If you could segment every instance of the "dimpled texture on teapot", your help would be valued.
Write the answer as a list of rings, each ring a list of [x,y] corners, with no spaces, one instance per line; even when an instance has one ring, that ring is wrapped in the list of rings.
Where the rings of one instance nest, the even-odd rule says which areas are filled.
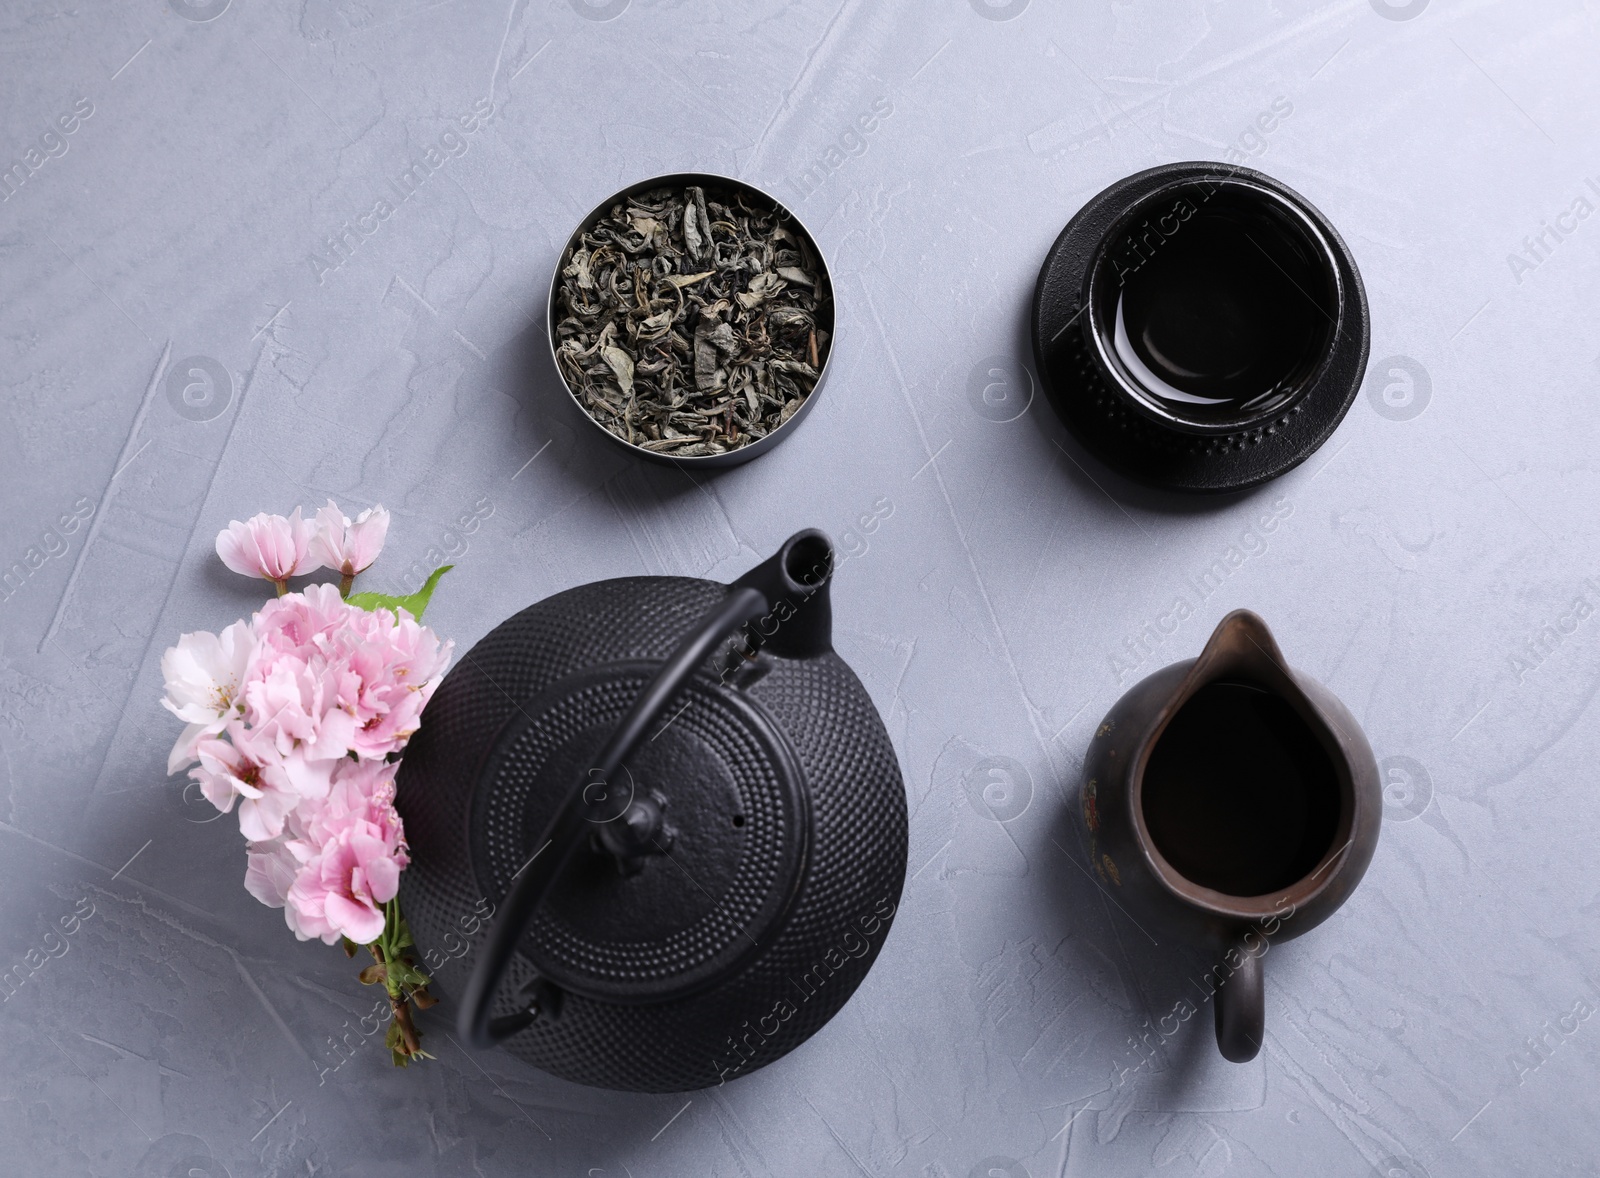
[[[553,981],[621,1001],[670,988],[674,980],[689,984],[746,954],[787,906],[803,860],[809,825],[803,793],[783,770],[782,755],[734,710],[742,700],[692,680],[678,715],[630,758],[636,765],[618,785],[623,792],[660,785],[668,799],[668,823],[702,827],[699,838],[677,840],[670,848],[673,859],[652,858],[636,876],[622,877],[604,857],[590,856],[568,868],[566,879],[534,915],[524,935],[524,950]],[[528,856],[528,834],[546,827],[560,800],[547,781],[576,782],[649,679],[650,664],[615,664],[565,678],[537,700],[521,705],[529,718],[494,764],[495,787],[479,794],[483,815],[472,824],[482,839],[475,860],[492,864],[496,892],[507,893]],[[685,805],[698,802],[696,814],[685,814]]]
[[[734,976],[693,997],[631,1006],[568,993],[559,1017],[539,1020],[504,1044],[512,1054],[560,1077],[601,1087],[660,1092],[690,1090],[753,1071],[790,1051],[828,1021],[860,983],[881,947],[904,880],[907,820],[904,790],[892,745],[863,686],[845,663],[831,652],[810,660],[781,659],[745,692],[787,737],[810,792],[811,850],[782,929]],[[516,708],[570,675],[598,665],[662,660],[727,587],[710,581],[662,577],[620,579],[583,586],[547,598],[502,623],[466,655],[438,689],[403,762],[397,799],[414,853],[402,881],[402,901],[422,951],[462,936],[460,922],[484,896],[497,905],[502,898],[488,863],[473,864],[470,793],[484,752]],[[517,990],[534,976],[534,964],[519,952],[495,1001],[495,1015],[515,1012]],[[438,973],[446,994],[460,992],[472,960],[470,954],[448,962]],[[729,1032],[748,1027],[737,1053]]]

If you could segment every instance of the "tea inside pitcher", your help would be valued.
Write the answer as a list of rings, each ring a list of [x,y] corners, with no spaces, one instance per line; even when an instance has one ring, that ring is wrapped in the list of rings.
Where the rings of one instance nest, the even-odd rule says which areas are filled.
[[[1256,685],[1235,681],[1217,681],[1200,688],[1177,712],[1153,748],[1143,775],[1142,810],[1152,841],[1174,869],[1194,883],[1234,896],[1258,896],[1280,891],[1310,874],[1333,843],[1340,811],[1340,789],[1334,764],[1311,728],[1286,700]]]

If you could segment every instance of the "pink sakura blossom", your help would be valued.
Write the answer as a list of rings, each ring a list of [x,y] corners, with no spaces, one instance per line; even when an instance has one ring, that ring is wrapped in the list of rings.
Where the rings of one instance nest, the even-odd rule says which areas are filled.
[[[299,940],[322,938],[326,932],[325,903],[319,907],[315,916],[305,916],[291,896],[307,862],[316,856],[315,848],[303,841],[292,838],[287,834],[267,842],[251,843],[247,848],[246,890],[266,906],[284,910],[286,924]],[[338,938],[336,933],[328,943]]]
[[[238,809],[240,829],[248,841],[245,888],[263,904],[284,909],[286,923],[298,937],[371,943],[381,936],[409,854],[395,800],[395,755],[403,750],[450,661],[453,648],[404,610],[366,610],[348,603],[334,585],[320,584],[287,594],[285,579],[327,564],[348,579],[371,564],[385,538],[389,514],[376,506],[350,522],[331,500],[315,521],[264,515],[233,524],[216,539],[219,556],[235,571],[272,580],[280,592],[248,621],[234,624],[219,634],[187,634],[162,657],[166,708],[188,725],[169,761],[169,773],[198,761],[189,774],[208,800],[224,813]]]
[[[287,578],[321,568],[321,562],[310,554],[310,546],[318,528],[314,520],[303,520],[298,506],[289,517],[261,513],[244,522],[232,521],[217,537],[215,546],[218,555],[228,568],[243,575],[268,579],[276,584],[280,595],[285,592]]]
[[[304,824],[304,842],[319,848],[334,840],[340,830],[354,822],[366,823],[402,869],[409,864],[409,849],[404,839],[403,824],[394,804],[396,793],[394,778],[399,762],[344,760],[335,773],[328,797],[309,814]]]
[[[189,635],[165,657],[170,709],[194,724],[172,756],[174,770],[198,757],[202,763],[190,773],[208,799],[224,813],[239,805],[240,829],[253,843],[279,837],[289,816],[298,814],[302,826],[315,827],[324,805],[332,822],[357,812],[355,798],[379,797],[376,808],[361,814],[403,866],[405,855],[392,805],[392,772],[385,759],[403,749],[448,664],[453,646],[403,612],[367,611],[343,601],[331,585],[315,585],[267,603],[248,626],[241,622],[220,636]],[[328,801],[334,782],[343,781],[341,801]],[[320,833],[311,840],[318,847],[328,839]]]
[[[246,890],[262,904],[274,908],[285,908],[287,895],[301,867],[301,861],[290,848],[291,839],[287,834],[268,841],[250,843],[247,850]]]
[[[262,841],[274,838],[282,833],[286,817],[302,798],[282,764],[270,755],[264,757],[245,732],[235,727],[229,733],[235,743],[214,736],[201,740],[196,749],[200,764],[189,772],[206,798],[222,813],[230,812],[238,799],[240,830],[249,841]]]
[[[401,867],[375,825],[349,814],[342,820],[330,822],[330,838],[305,862],[286,895],[286,915],[292,913],[291,926],[301,938],[319,937],[330,945],[343,936],[358,944],[374,942],[384,929],[386,918],[382,906],[397,895]]]
[[[291,813],[281,833],[273,839],[250,843],[245,886],[262,904],[284,909],[286,923],[299,939],[319,938],[331,944],[342,935],[357,943],[369,943],[380,935],[386,919],[381,907],[397,894],[399,873],[410,862],[401,820],[394,807],[396,763],[346,761],[339,763],[326,798]]]
[[[202,631],[182,635],[177,646],[168,649],[160,660],[166,688],[161,704],[187,725],[170,754],[168,768],[171,775],[196,760],[196,745],[204,738],[215,736],[229,720],[237,717],[243,710],[241,688],[255,649],[255,638],[246,622],[236,622],[217,635]]]
[[[380,504],[365,510],[353,522],[341,512],[332,499],[316,515],[316,532],[310,547],[312,557],[328,568],[338,572],[348,579],[360,573],[370,566],[381,552],[390,520],[389,514]]]
[[[420,715],[447,667],[454,643],[440,641],[433,631],[420,625],[402,610],[398,615],[382,608],[372,612],[354,611],[340,639],[348,678],[341,679],[341,704],[349,708],[356,727],[349,747],[361,758],[380,759],[403,748],[420,723]]]
[[[247,723],[270,733],[283,755],[298,747],[308,763],[340,758],[353,751],[362,759],[381,759],[400,750],[419,724],[421,712],[446,669],[453,646],[404,613],[381,608],[371,612],[345,603],[331,585],[315,585],[268,603],[256,616],[254,629],[259,647],[244,690]]]
[[[334,635],[347,624],[352,615],[367,612],[346,603],[336,588],[329,584],[312,584],[299,591],[267,602],[252,619],[252,630],[262,651],[258,654],[257,665],[269,660],[276,654],[292,655],[304,661],[327,656]]]
[[[243,690],[245,705],[243,719],[255,744],[270,746],[295,779],[297,789],[307,798],[325,797],[334,762],[347,755],[355,735],[355,723],[351,714],[339,706],[341,684],[349,678],[348,674],[318,655],[307,660],[292,652],[279,652],[264,644]]]

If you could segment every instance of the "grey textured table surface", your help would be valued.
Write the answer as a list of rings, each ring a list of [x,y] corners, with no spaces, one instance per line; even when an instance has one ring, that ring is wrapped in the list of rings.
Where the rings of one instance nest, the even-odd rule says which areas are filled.
[[[11,0],[0,13],[0,163],[13,163],[0,212],[1,561],[12,573],[0,610],[0,1172],[23,1175],[1108,1175],[1492,1175],[1596,1172],[1600,887],[1594,855],[1600,571],[1596,558],[1600,119],[1594,68],[1600,13],[1592,3],[1205,3],[895,0],[768,4],[574,0],[211,0],[78,5]],[[184,630],[219,628],[261,600],[214,559],[212,537],[230,519],[332,497],[351,509],[382,501],[396,516],[375,587],[397,587],[436,548],[457,561],[428,619],[463,649],[503,617],[550,592],[600,577],[656,572],[731,579],[801,525],[829,529],[848,556],[835,583],[839,649],[866,681],[897,744],[911,806],[911,858],[902,910],[869,980],[826,1030],[779,1064],[710,1092],[636,1097],[583,1089],[432,1036],[439,1059],[401,1073],[354,1027],[372,1003],[337,950],[301,943],[243,891],[240,835],[163,769],[177,726],[158,708],[160,652]],[[1122,174],[1179,158],[1247,159],[1304,192],[1338,224],[1359,260],[1373,309],[1373,360],[1363,394],[1331,441],[1302,467],[1245,499],[1175,507],[1118,481],[1084,458],[1038,398],[1004,422],[983,395],[1023,408],[1032,389],[1024,316],[1042,252],[1082,201]],[[1382,841],[1362,889],[1330,922],[1270,955],[1266,1048],[1248,1066],[1221,1062],[1199,1017],[1124,1082],[1143,1023],[1171,1010],[1203,963],[1143,938],[1090,881],[1069,800],[1096,720],[1137,676],[1198,650],[1218,617],[1241,605],[1264,614],[1291,661],[1341,694],[1365,726],[1390,782]],[[835,373],[796,437],[753,464],[707,479],[641,466],[594,439],[558,386],[538,324],[555,253],[580,214],[625,182],[688,167],[743,176],[793,203],[831,255],[840,317]],[[430,149],[441,165],[385,220],[367,214]],[[1023,810],[999,823],[972,800],[998,772]],[[493,116],[469,136],[441,139],[476,102]]]

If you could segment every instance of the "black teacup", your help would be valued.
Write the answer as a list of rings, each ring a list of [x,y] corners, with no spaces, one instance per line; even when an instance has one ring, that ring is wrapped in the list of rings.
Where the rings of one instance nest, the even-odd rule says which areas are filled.
[[[1339,317],[1340,279],[1330,245],[1312,220],[1274,190],[1246,180],[1212,178],[1174,183],[1133,204],[1106,238],[1089,278],[1089,321],[1100,361],[1129,405],[1163,426],[1188,433],[1224,434],[1268,423],[1306,395],[1329,360]]]
[[[1033,338],[1040,379],[1061,419],[1092,454],[1127,476],[1170,491],[1234,491],[1266,481],[1302,462],[1332,433],[1360,388],[1367,356],[1369,314],[1353,258],[1326,218],[1296,192],[1260,173],[1218,164],[1170,164],[1119,181],[1090,201],[1059,236],[1041,271],[1033,308]]]

